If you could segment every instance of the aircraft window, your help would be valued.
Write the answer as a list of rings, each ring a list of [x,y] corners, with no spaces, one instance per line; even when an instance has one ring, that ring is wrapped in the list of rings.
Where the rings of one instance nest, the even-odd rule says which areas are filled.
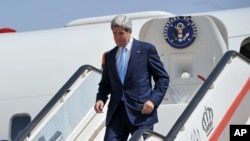
[[[14,117],[11,122],[11,140],[14,140],[19,133],[31,122],[31,117],[28,115],[18,115]]]
[[[250,38],[248,38],[244,40],[242,45],[240,49],[240,53],[249,59],[250,59]]]

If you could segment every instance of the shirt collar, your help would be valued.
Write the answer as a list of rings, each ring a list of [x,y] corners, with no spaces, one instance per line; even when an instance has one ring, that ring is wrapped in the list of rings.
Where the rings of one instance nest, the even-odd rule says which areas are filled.
[[[133,41],[133,40],[132,36],[129,41],[126,45],[125,48],[126,46],[127,50],[131,50]]]

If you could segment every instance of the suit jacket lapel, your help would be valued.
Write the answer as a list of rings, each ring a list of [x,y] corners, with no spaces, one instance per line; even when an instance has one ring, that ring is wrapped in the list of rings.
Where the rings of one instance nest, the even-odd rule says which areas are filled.
[[[126,80],[132,71],[133,69],[136,65],[136,61],[139,53],[141,52],[139,47],[139,43],[138,41],[134,39],[133,42],[131,52],[130,58],[128,63],[127,70],[124,82],[126,82]]]
[[[110,56],[109,60],[111,60],[110,65],[107,67],[111,68],[108,70],[113,71],[109,73],[111,74],[115,74],[114,75],[117,80],[117,81],[121,83],[118,72],[116,66],[116,54],[118,50],[118,49],[117,45],[112,51],[111,49]]]

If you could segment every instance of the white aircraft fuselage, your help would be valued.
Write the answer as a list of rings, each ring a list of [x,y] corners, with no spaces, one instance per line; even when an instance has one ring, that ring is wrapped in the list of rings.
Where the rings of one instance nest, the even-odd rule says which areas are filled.
[[[20,130],[32,120],[48,102],[79,67],[83,65],[88,64],[101,69],[102,54],[115,46],[112,33],[110,27],[110,21],[114,15],[101,17],[91,18],[75,20],[67,24],[62,28],[27,32],[5,33],[0,35],[0,45],[1,49],[0,56],[0,82],[1,86],[0,93],[0,123],[1,127],[0,134],[0,140],[13,140]],[[241,48],[250,44],[250,20],[249,16],[250,8],[229,10],[205,13],[191,14],[185,16],[209,16],[220,29],[218,33],[224,41],[225,45],[222,52],[233,50],[239,52]],[[178,15],[159,11],[150,11],[152,12],[131,13],[127,14],[132,18],[133,26],[133,36],[138,39],[142,39],[150,42],[150,38],[143,35],[142,28],[147,28],[144,24],[151,20],[169,17],[174,17]],[[161,57],[164,56],[162,48],[157,48]],[[168,65],[167,71],[171,69],[171,65]],[[201,23],[196,23],[198,29]],[[19,124],[27,122],[24,126]],[[205,73],[206,78],[209,73]],[[178,60],[176,57],[172,60]],[[197,34],[197,38],[201,35]],[[209,45],[211,42],[207,42]]]

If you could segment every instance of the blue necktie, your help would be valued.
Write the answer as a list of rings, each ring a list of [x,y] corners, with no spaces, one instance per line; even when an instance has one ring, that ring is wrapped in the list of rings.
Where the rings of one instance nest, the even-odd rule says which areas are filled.
[[[126,69],[126,48],[124,47],[122,47],[122,52],[119,59],[118,67],[118,71],[120,79],[123,85],[125,75],[126,71],[125,73]]]

